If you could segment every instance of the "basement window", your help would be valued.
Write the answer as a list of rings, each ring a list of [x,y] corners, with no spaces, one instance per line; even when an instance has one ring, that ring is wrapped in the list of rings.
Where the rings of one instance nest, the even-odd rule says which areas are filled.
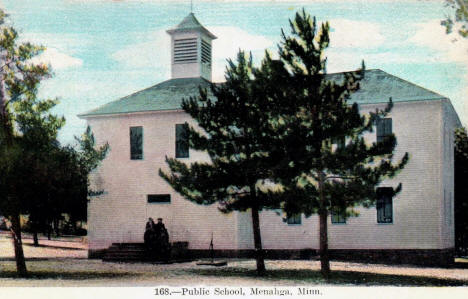
[[[147,195],[147,202],[150,203],[170,203],[171,201],[171,199],[170,194],[150,194],[152,195]]]

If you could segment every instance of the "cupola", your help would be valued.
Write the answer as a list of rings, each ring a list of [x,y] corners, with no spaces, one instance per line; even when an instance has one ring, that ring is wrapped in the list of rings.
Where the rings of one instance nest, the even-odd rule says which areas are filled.
[[[211,82],[212,52],[212,40],[216,39],[216,36],[202,26],[192,12],[174,28],[166,31],[171,37],[171,78],[182,78],[203,77]]]

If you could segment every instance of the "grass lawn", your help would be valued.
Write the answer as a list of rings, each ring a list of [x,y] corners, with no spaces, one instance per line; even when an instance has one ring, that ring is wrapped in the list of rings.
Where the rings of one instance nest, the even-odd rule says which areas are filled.
[[[197,266],[194,262],[178,264],[158,265],[139,263],[108,263],[98,260],[76,259],[38,259],[27,262],[29,273],[29,278],[20,278],[16,275],[15,261],[1,261],[0,281],[2,286],[134,286],[175,285],[240,285],[244,286],[255,285],[283,286],[302,285],[373,286],[468,286],[468,269],[453,269],[456,273],[464,273],[465,279],[453,278],[431,277],[431,272],[438,268],[430,268],[427,274],[412,275],[404,272],[404,268],[393,266],[356,264],[337,262],[332,262],[332,269],[337,269],[332,272],[331,279],[327,281],[322,278],[319,269],[319,263],[315,261],[267,261],[266,265],[268,270],[265,276],[261,277],[256,275],[254,262],[250,260],[229,260],[228,267],[211,268],[207,266]],[[368,267],[367,271],[361,267]],[[442,271],[450,271],[449,268]]]
[[[271,260],[266,261],[267,273],[260,278],[256,274],[254,260],[228,259],[228,266],[213,268],[209,266],[197,266],[196,262],[161,265],[145,263],[112,263],[99,260],[90,260],[86,258],[86,245],[78,240],[70,241],[59,240],[42,241],[42,247],[34,247],[29,244],[33,241],[26,238],[24,246],[29,278],[19,278],[16,273],[16,266],[11,241],[6,235],[0,235],[0,286],[152,286],[159,285],[180,286],[195,285],[264,286],[323,285],[334,286],[468,286],[468,259],[457,259],[455,268],[428,268],[404,265],[379,265],[331,261],[332,275],[330,280],[324,280],[319,272],[320,266],[319,261]]]

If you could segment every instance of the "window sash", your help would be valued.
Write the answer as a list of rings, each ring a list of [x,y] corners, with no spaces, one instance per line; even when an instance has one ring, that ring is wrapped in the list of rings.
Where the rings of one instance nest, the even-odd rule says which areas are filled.
[[[130,127],[130,159],[133,160],[139,160],[143,159],[143,127],[139,126],[140,127]]]
[[[376,130],[377,138],[377,142],[379,142],[384,141],[386,137],[390,136],[392,133],[392,119],[390,118],[379,118],[381,119],[377,119],[377,126]]]
[[[176,154],[176,158],[188,158],[189,156],[189,148],[188,129],[188,125],[186,124],[176,124],[176,145],[175,143],[176,148],[175,150]]]
[[[147,197],[147,202],[150,203],[169,203],[171,202],[171,198],[170,194],[148,194]]]
[[[336,224],[342,223],[346,223],[346,218],[344,212],[336,212],[332,211],[331,214],[331,223]]]
[[[377,222],[380,223],[393,223],[393,204],[392,195],[390,191],[391,188],[380,188],[376,191],[379,193],[376,205],[377,209]]]
[[[302,224],[302,218],[300,213],[296,214],[288,215],[287,217],[287,224]]]

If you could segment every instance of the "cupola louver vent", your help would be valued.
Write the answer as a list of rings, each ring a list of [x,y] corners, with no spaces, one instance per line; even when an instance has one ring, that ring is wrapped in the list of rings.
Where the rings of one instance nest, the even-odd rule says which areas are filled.
[[[197,62],[197,39],[195,38],[190,38],[186,39],[180,39],[174,40],[174,63],[192,63]]]
[[[207,42],[202,39],[201,42],[201,59],[202,63],[212,64],[211,63],[211,47],[210,43]]]

